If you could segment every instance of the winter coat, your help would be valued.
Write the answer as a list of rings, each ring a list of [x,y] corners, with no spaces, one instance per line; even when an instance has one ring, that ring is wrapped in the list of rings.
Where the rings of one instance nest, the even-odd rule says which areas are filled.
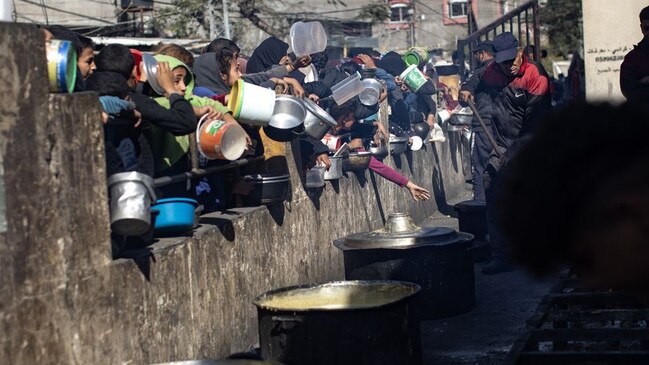
[[[621,66],[620,75],[620,84],[623,95],[630,101],[636,102],[649,103],[649,84],[639,82],[644,77],[649,76],[649,37],[646,37],[626,55]]]

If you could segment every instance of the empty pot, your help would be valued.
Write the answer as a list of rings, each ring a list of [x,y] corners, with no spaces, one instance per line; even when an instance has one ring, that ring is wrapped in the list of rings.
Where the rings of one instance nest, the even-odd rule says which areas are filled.
[[[255,174],[243,176],[243,180],[254,183],[254,187],[248,195],[242,196],[243,203],[247,206],[257,206],[264,204],[284,201],[288,194],[290,186],[290,176],[287,174],[280,175],[272,174]]]
[[[362,83],[364,88],[359,95],[360,102],[364,105],[369,106],[375,105],[378,101],[380,97],[382,88],[381,84],[378,80],[370,78],[362,79]]]
[[[407,150],[407,146],[409,139],[409,137],[391,137],[390,140],[390,145],[391,155],[395,155],[403,153]]]
[[[328,181],[332,180],[336,180],[341,178],[343,174],[343,157],[341,156],[334,157],[330,155],[329,159],[331,163],[329,170],[325,171],[324,176],[324,180]]]
[[[288,95],[278,95],[276,98],[272,116],[269,122],[269,126],[279,129],[292,129],[302,124],[306,115],[306,110],[303,102],[296,97]]]
[[[155,201],[156,197],[153,187],[153,180],[150,176],[136,172],[125,172],[111,175],[107,180],[110,198],[111,230],[117,234],[124,236],[136,236],[141,235],[149,231],[151,223],[151,215],[150,211],[151,203]]]
[[[304,119],[305,132],[316,139],[322,139],[332,127],[336,127],[336,121],[325,111],[315,103],[308,98],[304,98],[302,101],[306,111],[306,115]]]
[[[348,158],[343,161],[343,171],[362,171],[366,170],[369,166],[372,156],[372,152],[366,151],[361,151],[357,152],[350,152]]]

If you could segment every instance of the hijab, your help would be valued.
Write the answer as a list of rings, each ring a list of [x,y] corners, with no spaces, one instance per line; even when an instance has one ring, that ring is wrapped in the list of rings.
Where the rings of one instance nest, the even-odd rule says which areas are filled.
[[[274,65],[280,64],[279,62],[287,53],[289,46],[288,44],[275,37],[270,37],[262,42],[254,51],[247,63],[247,73],[251,74],[261,72],[269,69]]]
[[[216,57],[216,53],[208,52],[201,55],[195,60],[194,64],[195,80],[196,86],[206,88],[217,94],[223,94],[227,93],[231,90],[226,83],[222,80],[221,73],[221,66]]]
[[[391,51],[385,55],[376,63],[378,67],[383,69],[393,76],[398,76],[405,71],[407,67],[401,56],[397,52]]]

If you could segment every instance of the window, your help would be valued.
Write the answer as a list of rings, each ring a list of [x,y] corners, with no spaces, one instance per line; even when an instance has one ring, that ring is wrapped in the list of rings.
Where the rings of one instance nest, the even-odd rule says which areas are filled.
[[[390,6],[391,12],[390,22],[397,23],[404,23],[410,21],[412,13],[411,7],[405,4],[394,4]]]
[[[466,17],[468,14],[468,7],[467,0],[449,0],[449,17],[451,18]]]

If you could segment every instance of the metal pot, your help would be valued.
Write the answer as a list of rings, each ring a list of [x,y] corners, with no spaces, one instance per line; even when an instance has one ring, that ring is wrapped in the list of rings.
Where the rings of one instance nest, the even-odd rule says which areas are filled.
[[[382,160],[389,155],[389,153],[385,144],[386,143],[381,143],[380,145],[376,146],[371,146],[369,150],[376,159],[381,160]]]
[[[357,152],[350,152],[348,158],[343,160],[343,172],[352,171],[362,171],[366,170],[369,166],[372,155],[372,152],[366,151],[361,151]]]
[[[391,137],[390,140],[390,146],[391,154],[393,155],[397,155],[403,153],[407,150],[407,146],[409,139],[409,137]]]
[[[276,98],[272,116],[269,122],[269,126],[279,129],[288,130],[297,127],[303,123],[306,115],[306,110],[302,101],[296,97],[288,95],[278,95]]]
[[[366,78],[362,80],[362,82],[364,88],[359,95],[360,102],[364,105],[369,106],[375,105],[378,101],[380,97],[381,93],[382,87],[381,83],[377,80],[372,78]]]
[[[318,140],[321,140],[331,128],[336,126],[336,121],[325,111],[315,103],[308,98],[304,98],[302,101],[306,110],[306,115],[304,119],[304,124],[306,133]]]
[[[330,155],[329,159],[331,163],[329,170],[325,171],[324,178],[327,181],[340,179],[343,174],[343,157],[341,156],[334,157]]]
[[[112,175],[108,177],[107,182],[110,195],[110,204],[111,226],[112,231],[123,236],[136,236],[144,234],[151,228],[151,215],[150,211],[151,203],[156,201],[156,196],[153,187],[153,179],[148,175],[136,172],[125,172]]]
[[[287,174],[282,175],[266,174],[257,174],[255,175],[247,175],[243,177],[244,180],[255,184],[254,188],[248,195],[242,196],[242,202],[247,206],[256,206],[269,203],[285,201],[290,188],[290,176]]]
[[[370,364],[374,365],[421,364],[420,332],[419,325],[411,306],[412,300],[420,290],[419,286],[411,283],[390,281],[347,281],[285,288],[271,291],[256,298],[253,302],[258,307],[259,334],[262,357],[294,365],[345,365]]]
[[[471,251],[473,235],[442,227],[418,227],[407,214],[393,213],[388,216],[385,226],[378,230],[350,235],[343,239],[334,241],[334,245],[343,251],[345,267],[345,276],[347,280],[401,280],[418,284],[423,288],[418,300],[419,318],[426,319],[442,318],[464,313],[474,308],[475,302],[474,266]]]

